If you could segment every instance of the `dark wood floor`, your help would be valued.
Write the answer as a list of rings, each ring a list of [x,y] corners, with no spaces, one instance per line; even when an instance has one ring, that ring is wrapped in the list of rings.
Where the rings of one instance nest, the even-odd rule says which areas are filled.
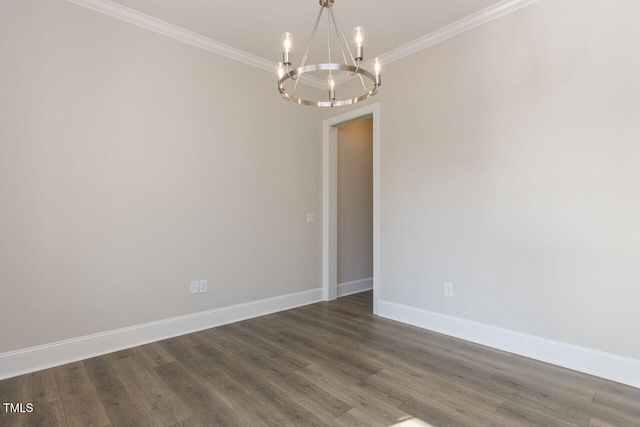
[[[359,425],[363,426],[416,425],[450,426],[519,425],[640,426],[640,389],[633,388],[372,316],[372,294],[368,292],[220,327],[6,380],[0,382],[0,401],[33,403],[34,409],[30,414],[7,414],[0,406],[0,426],[131,426],[292,425]]]

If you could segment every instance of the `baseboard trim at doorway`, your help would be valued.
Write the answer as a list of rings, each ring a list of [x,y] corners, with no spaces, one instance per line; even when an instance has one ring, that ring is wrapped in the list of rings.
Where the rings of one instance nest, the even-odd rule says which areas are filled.
[[[341,297],[366,291],[373,290],[373,277],[367,278],[338,284],[337,295],[339,297]]]

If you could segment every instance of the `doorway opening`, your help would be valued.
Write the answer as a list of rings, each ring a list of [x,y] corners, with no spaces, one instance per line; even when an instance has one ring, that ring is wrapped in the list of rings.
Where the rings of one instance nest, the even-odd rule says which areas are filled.
[[[322,267],[323,297],[326,301],[336,299],[340,294],[345,295],[355,291],[368,283],[363,279],[368,279],[373,289],[373,313],[377,315],[377,308],[379,296],[380,277],[379,246],[380,235],[379,230],[380,213],[379,190],[379,155],[380,149],[379,114],[379,104],[373,104],[323,121],[323,165],[322,169],[323,181]],[[339,292],[338,287],[338,158],[338,127],[369,119],[373,122],[370,123],[372,139],[371,166],[372,204],[373,208],[370,222],[372,227],[372,251],[368,255],[372,255],[372,277],[344,282],[344,278],[356,273],[351,272],[341,273],[342,285]],[[362,270],[367,267],[363,263],[355,268]]]
[[[373,155],[373,117],[363,119],[338,126],[337,159],[337,298],[370,290],[373,286]]]

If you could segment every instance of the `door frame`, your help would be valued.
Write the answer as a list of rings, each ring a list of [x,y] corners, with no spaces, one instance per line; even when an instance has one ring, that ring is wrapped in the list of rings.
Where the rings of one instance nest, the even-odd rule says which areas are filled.
[[[323,299],[328,301],[337,299],[337,153],[337,127],[352,122],[372,117],[373,121],[373,281],[373,313],[377,315],[380,285],[380,107],[378,102],[324,120],[322,126],[323,130],[322,163],[322,277]]]

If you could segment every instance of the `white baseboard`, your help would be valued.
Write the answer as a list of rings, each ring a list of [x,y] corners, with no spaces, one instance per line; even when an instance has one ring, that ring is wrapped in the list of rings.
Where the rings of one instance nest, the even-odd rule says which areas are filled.
[[[177,317],[61,341],[0,354],[0,380],[97,356],[132,347],[168,338],[293,308],[322,301],[322,288],[310,290],[261,300]]]
[[[373,277],[347,282],[341,283],[337,285],[337,297],[341,297],[370,290],[373,289]]]
[[[528,357],[581,372],[640,388],[640,360],[633,359],[522,333],[438,313],[386,301],[380,300],[378,304],[378,315],[387,318],[483,345]]]

